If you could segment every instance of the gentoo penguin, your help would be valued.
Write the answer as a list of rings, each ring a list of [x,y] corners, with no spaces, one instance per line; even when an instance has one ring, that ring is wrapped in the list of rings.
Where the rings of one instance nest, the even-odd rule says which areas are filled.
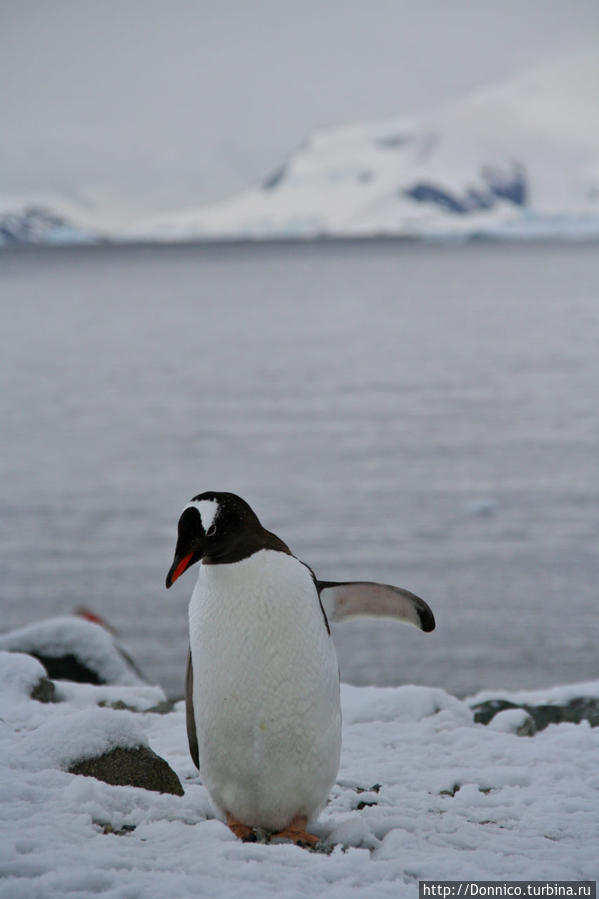
[[[187,730],[191,754],[213,803],[235,835],[245,840],[257,826],[277,837],[313,847],[318,839],[306,829],[322,808],[338,773],[341,742],[341,719],[338,664],[328,622],[358,615],[384,615],[408,621],[428,632],[436,626],[432,612],[424,601],[401,588],[371,583],[318,581],[309,567],[296,558],[281,539],[264,528],[250,506],[237,495],[224,492],[205,492],[191,499],[180,516],[174,560],[166,579],[167,589],[191,566],[200,561],[198,579],[189,604],[190,646],[186,684]]]

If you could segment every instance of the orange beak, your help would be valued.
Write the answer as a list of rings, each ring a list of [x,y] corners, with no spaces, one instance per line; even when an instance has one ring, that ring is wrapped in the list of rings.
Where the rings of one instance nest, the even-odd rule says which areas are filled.
[[[169,573],[166,580],[166,584],[167,588],[171,586],[185,571],[188,567],[193,557],[193,554],[189,554],[184,556]]]

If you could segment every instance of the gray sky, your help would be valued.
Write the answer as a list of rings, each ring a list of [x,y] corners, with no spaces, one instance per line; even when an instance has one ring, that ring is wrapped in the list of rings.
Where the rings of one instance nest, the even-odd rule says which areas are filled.
[[[430,106],[538,59],[597,43],[599,53],[599,4],[594,0],[357,0],[81,0],[2,0],[0,7],[0,91],[2,134],[0,141],[0,194],[46,191],[61,192],[130,213],[201,203],[224,197],[270,173],[314,126],[399,114]]]

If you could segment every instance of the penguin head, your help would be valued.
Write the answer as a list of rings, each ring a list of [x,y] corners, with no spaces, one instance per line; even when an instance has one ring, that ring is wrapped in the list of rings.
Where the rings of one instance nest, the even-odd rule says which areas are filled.
[[[178,535],[173,563],[167,575],[166,584],[167,589],[191,566],[200,561],[206,564],[214,564],[238,561],[260,548],[260,536],[265,533],[257,517],[249,505],[235,494],[209,491],[194,497],[184,508],[178,523]]]

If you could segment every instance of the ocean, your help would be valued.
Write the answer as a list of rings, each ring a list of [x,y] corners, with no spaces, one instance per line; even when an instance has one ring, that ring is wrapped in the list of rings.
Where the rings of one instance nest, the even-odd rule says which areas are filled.
[[[379,580],[404,587],[425,598],[436,614],[437,628],[431,635],[394,622],[361,620],[333,626],[342,679],[357,684],[428,684],[465,696],[483,688],[532,688],[599,677],[599,252],[596,244],[421,244],[388,240],[281,244],[4,250],[0,255],[1,330],[2,510],[1,570],[2,630],[86,606],[107,618],[150,681],[181,695],[187,644],[186,607],[196,576],[190,571],[167,593],[163,583],[173,556],[178,514],[191,496],[211,489],[237,492],[322,580]]]

